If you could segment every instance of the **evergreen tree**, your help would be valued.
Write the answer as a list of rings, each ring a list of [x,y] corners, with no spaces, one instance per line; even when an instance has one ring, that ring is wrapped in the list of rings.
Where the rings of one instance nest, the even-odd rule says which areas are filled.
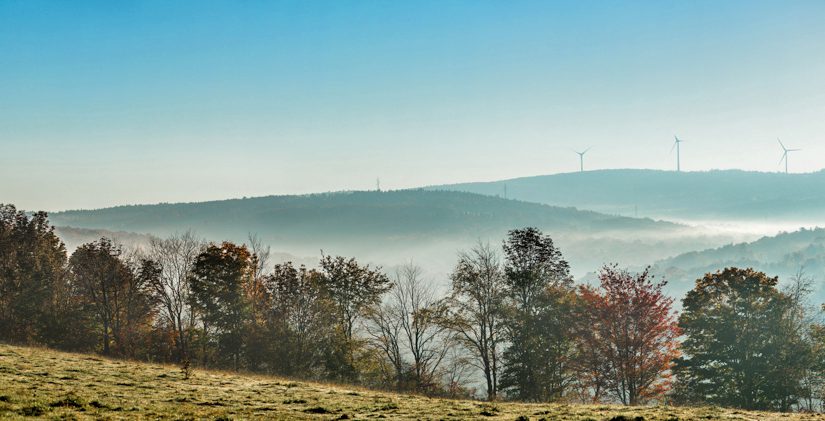
[[[64,245],[55,234],[45,212],[37,212],[30,217],[13,206],[0,204],[0,340],[26,344],[36,342],[50,344],[53,324],[52,311],[55,291],[64,287],[67,257]]]

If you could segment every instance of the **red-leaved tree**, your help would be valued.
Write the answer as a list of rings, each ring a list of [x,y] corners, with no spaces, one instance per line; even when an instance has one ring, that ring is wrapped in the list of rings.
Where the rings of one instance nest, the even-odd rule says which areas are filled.
[[[638,405],[661,396],[670,388],[670,370],[673,360],[678,354],[678,341],[679,332],[675,314],[672,310],[673,299],[666,296],[661,290],[667,282],[654,283],[648,268],[636,275],[613,265],[606,265],[601,270],[599,287],[582,286],[579,290],[580,300],[577,334],[579,339],[577,366],[580,377],[594,402],[610,396],[627,405]]]

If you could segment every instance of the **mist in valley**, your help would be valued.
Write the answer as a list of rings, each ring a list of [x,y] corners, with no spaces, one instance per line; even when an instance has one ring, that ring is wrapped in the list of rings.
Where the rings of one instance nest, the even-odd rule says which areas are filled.
[[[805,201],[783,203],[794,212],[777,213],[775,208],[764,205],[787,193],[784,184],[749,200],[760,205],[742,218],[728,211],[719,219],[706,218],[720,209],[736,209],[744,206],[728,193],[738,185],[755,185],[765,178],[794,179],[794,175],[753,174],[732,172],[672,174],[648,171],[643,177],[655,179],[665,174],[668,180],[655,189],[631,190],[628,186],[638,183],[639,175],[634,173],[620,185],[627,172],[578,173],[545,177],[546,182],[531,181],[536,192],[556,188],[556,176],[575,181],[581,194],[568,191],[561,203],[533,203],[516,197],[536,197],[524,186],[507,197],[464,192],[463,186],[422,190],[341,192],[301,196],[276,196],[201,203],[128,206],[97,210],[60,212],[50,215],[69,248],[103,236],[112,236],[131,248],[145,245],[150,235],[161,237],[189,230],[210,241],[246,242],[250,235],[256,235],[273,250],[273,262],[291,262],[313,267],[322,254],[353,256],[388,270],[412,262],[424,269],[430,282],[445,289],[459,253],[483,242],[498,248],[509,230],[533,225],[549,233],[570,263],[573,276],[581,283],[593,283],[601,266],[614,263],[639,271],[651,265],[656,275],[670,282],[668,292],[677,300],[705,273],[736,265],[749,265],[785,280],[802,270],[815,280],[817,300],[825,296],[825,272],[817,248],[820,244],[816,220],[787,215],[814,215],[820,212],[820,195],[808,195]],[[703,200],[681,201],[678,210],[661,211],[654,219],[598,212],[647,201],[649,197],[667,197],[677,177],[684,177],[683,185],[697,183],[696,190],[710,177],[727,188],[703,193]],[[593,205],[593,191],[600,192],[606,179],[614,180],[622,194],[600,198],[600,205]]]

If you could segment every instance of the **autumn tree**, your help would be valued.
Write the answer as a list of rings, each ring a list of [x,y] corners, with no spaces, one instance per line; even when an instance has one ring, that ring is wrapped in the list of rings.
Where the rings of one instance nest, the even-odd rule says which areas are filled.
[[[788,296],[777,290],[778,279],[752,269],[728,268],[722,271],[705,275],[682,301],[684,310],[679,319],[679,325],[686,337],[682,346],[684,356],[676,360],[675,372],[678,382],[677,397],[683,401],[707,403],[751,409],[776,410],[787,409],[787,402],[795,401],[799,391],[795,376],[789,385],[787,374],[799,372],[800,361],[793,357],[799,342],[794,333],[785,328],[790,302]]]
[[[252,275],[243,284],[244,299],[247,304],[247,311],[244,323],[245,355],[249,369],[262,366],[270,367],[269,344],[273,341],[269,327],[271,311],[271,290],[268,285],[267,272],[269,267],[270,247],[264,244],[258,235],[250,234],[248,238],[248,249],[251,253],[254,264]]]
[[[498,255],[489,245],[480,243],[470,251],[460,253],[458,262],[450,277],[451,281],[451,294],[445,299],[446,311],[442,322],[455,333],[455,339],[473,357],[469,360],[484,376],[487,400],[492,401],[497,399],[499,366],[504,337],[504,294],[505,290],[504,275]]]
[[[209,244],[197,257],[189,277],[192,301],[201,319],[203,332],[202,355],[204,365],[208,360],[208,345],[212,334],[216,335],[218,357],[236,369],[241,365],[244,348],[244,329],[249,309],[246,294],[245,285],[253,282],[256,264],[253,254],[243,245],[238,245],[224,241],[221,245]]]
[[[120,337],[117,341],[120,345],[119,354],[129,358],[142,357],[153,353],[149,343],[152,331],[155,327],[154,323],[157,319],[157,302],[150,284],[155,283],[161,272],[160,266],[154,261],[144,257],[138,252],[134,250],[123,259],[131,275],[126,278],[122,322],[118,330]]]
[[[140,325],[150,318],[151,296],[147,287],[150,277],[157,273],[148,269],[153,265],[149,262],[125,261],[121,247],[105,237],[95,242],[85,244],[77,248],[69,260],[72,283],[94,315],[103,355],[111,355],[113,346],[119,355],[133,355],[134,336]]]
[[[599,275],[600,287],[581,286],[579,290],[580,299],[576,333],[581,360],[577,362],[581,378],[597,397],[606,391],[625,405],[637,405],[662,396],[669,389],[669,373],[673,360],[677,355],[679,330],[672,308],[672,298],[667,297],[662,290],[666,282],[654,282],[648,268],[636,275],[613,265],[604,266]]]
[[[573,350],[570,319],[575,299],[568,264],[549,236],[545,236],[536,227],[510,231],[503,247],[506,259],[504,269],[505,276],[504,287],[507,315],[506,319],[507,337],[510,345],[503,354],[503,368],[501,378],[501,388],[507,390],[516,398],[527,401],[545,401],[561,398],[572,381],[569,363]]]
[[[338,372],[335,376],[341,379],[357,380],[356,360],[356,350],[360,343],[355,336],[356,323],[361,320],[367,309],[379,302],[382,294],[390,288],[390,279],[377,268],[372,268],[368,265],[360,265],[354,258],[334,257],[326,255],[319,262],[320,272],[319,282],[324,292],[333,304],[333,310],[336,316],[340,338],[338,342],[339,348],[334,354],[329,356],[328,361],[332,364],[327,368]]]

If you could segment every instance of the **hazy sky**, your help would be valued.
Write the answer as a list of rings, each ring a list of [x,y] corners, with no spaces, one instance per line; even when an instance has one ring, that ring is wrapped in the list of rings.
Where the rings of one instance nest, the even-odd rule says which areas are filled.
[[[781,152],[775,138],[805,150],[790,157],[792,172],[819,170],[825,161],[825,1],[466,1],[117,1],[4,1],[0,1],[0,201],[23,208],[53,210],[165,201],[187,201],[272,194],[372,188],[378,175],[387,188],[577,171],[579,159],[571,150],[593,146],[585,161],[588,168],[674,168],[675,156],[669,153],[674,133],[683,138],[683,170],[738,168],[778,172]]]

